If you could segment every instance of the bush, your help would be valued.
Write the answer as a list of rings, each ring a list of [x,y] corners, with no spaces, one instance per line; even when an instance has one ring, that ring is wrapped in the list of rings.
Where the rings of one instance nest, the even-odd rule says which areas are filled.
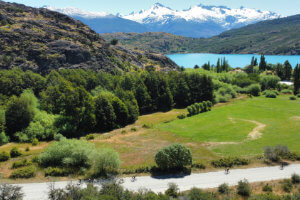
[[[187,108],[189,118],[191,116],[210,111],[212,107],[212,103],[209,101],[204,101],[201,103],[196,103],[188,107]]]
[[[300,182],[300,175],[296,174],[293,174],[291,178],[292,183],[295,184],[299,184]]]
[[[185,114],[181,114],[176,117],[179,119],[185,119],[186,117],[186,115]]]
[[[229,184],[224,183],[218,186],[218,192],[221,194],[228,194],[230,190],[229,186],[227,185]]]
[[[174,198],[177,198],[179,193],[179,189],[177,184],[173,183],[169,183],[168,186],[168,188],[165,192],[166,195]]]
[[[185,167],[183,166],[191,165],[192,163],[192,157],[191,153],[189,149],[179,144],[173,144],[158,151],[155,156],[155,161],[159,168],[163,170],[181,170]]]
[[[61,134],[56,134],[54,137],[55,142],[56,141],[59,141],[63,139],[67,139]]]
[[[274,147],[272,147],[268,146],[264,148],[264,157],[269,160],[274,162],[278,162],[281,158],[286,158],[288,159],[290,157],[291,153],[287,146],[284,146],[278,145]]]
[[[293,185],[291,181],[292,180],[286,179],[282,182],[282,190],[285,192],[290,193],[291,192],[293,188]]]
[[[22,188],[19,186],[10,185],[6,184],[0,184],[0,199],[5,200],[22,200],[24,195],[22,192]]]
[[[27,147],[25,149],[26,152],[30,151],[30,149],[31,148]]]
[[[14,169],[22,167],[31,165],[32,163],[26,159],[24,159],[22,160],[13,162],[12,167],[10,168]]]
[[[242,158],[238,158],[236,157],[234,158],[228,157],[226,158],[222,158],[218,160],[215,160],[211,162],[212,165],[217,168],[228,167],[239,166],[244,165],[248,165],[250,162],[250,160]]]
[[[32,165],[24,168],[21,168],[16,170],[11,173],[10,178],[16,179],[19,178],[30,178],[35,177],[36,173],[36,168]]]
[[[238,194],[244,197],[249,197],[251,193],[251,187],[248,181],[246,180],[242,180],[238,182],[237,190],[237,194]]]
[[[36,138],[35,137],[32,141],[32,146],[37,146],[39,143],[38,139]]]
[[[17,148],[15,147],[13,147],[10,152],[10,156],[13,158],[18,157],[22,155],[21,151]]]
[[[193,168],[204,169],[207,167],[203,164],[201,163],[193,163],[192,166]]]
[[[94,168],[94,175],[98,175],[105,176],[109,173],[112,172],[116,172],[120,166],[121,162],[119,156],[119,154],[115,151],[111,149],[104,149],[99,152],[98,152],[94,158],[95,159]]]
[[[69,171],[65,169],[56,167],[49,167],[45,169],[45,176],[52,176],[56,177],[65,176],[69,175]]]
[[[261,88],[262,87],[258,84],[251,84],[247,89],[249,94],[253,95],[254,96],[260,96]]]
[[[86,140],[94,140],[94,138],[95,138],[93,134],[89,134],[87,135],[86,136]]]
[[[204,192],[200,189],[196,188],[192,188],[188,194],[188,200],[215,200],[216,198],[215,196],[210,193],[206,193]]]
[[[278,94],[273,90],[266,90],[262,93],[266,96],[264,97],[271,98],[276,98]]]
[[[137,128],[136,127],[132,127],[130,130],[133,132],[136,132],[137,130]]]
[[[4,132],[1,132],[0,135],[0,146],[8,143],[9,141],[9,137],[7,136],[6,135]]]
[[[40,162],[42,166],[47,167],[52,167],[75,168],[77,169],[82,168],[88,168],[90,167],[92,163],[93,157],[95,154],[95,149],[94,145],[82,140],[78,140],[74,139],[71,140],[65,139],[57,142],[52,143],[40,156]]]
[[[281,89],[281,93],[286,94],[293,94],[293,91],[289,89],[283,89],[282,91]]]
[[[6,152],[4,151],[0,153],[0,162],[4,162],[10,159],[10,155]]]
[[[300,97],[300,93],[296,95],[299,99]]]
[[[275,89],[277,88],[279,83],[280,79],[278,76],[270,75],[264,75],[260,77],[260,83],[262,87],[262,90]]]
[[[262,191],[267,192],[272,192],[273,191],[272,186],[268,185],[270,184],[265,184],[262,189]]]
[[[292,100],[297,100],[297,97],[295,96],[290,96],[289,99]]]

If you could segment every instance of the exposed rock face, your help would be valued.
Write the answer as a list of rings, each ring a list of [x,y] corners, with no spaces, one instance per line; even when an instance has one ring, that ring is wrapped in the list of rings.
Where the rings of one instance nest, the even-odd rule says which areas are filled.
[[[8,69],[14,67],[19,67],[25,70],[29,69],[42,73],[46,73],[53,69],[66,68],[82,68],[107,71],[124,70],[131,67],[144,67],[154,62],[160,68],[176,69],[178,66],[173,62],[164,56],[159,56],[161,59],[156,58],[157,56],[142,52],[130,51],[120,47],[110,45],[95,32],[82,23],[65,15],[52,11],[43,8],[37,9],[18,4],[7,3],[0,0],[0,69]]]

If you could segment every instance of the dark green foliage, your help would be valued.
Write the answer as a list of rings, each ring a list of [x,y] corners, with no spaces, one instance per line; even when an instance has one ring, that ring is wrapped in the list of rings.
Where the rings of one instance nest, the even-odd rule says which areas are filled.
[[[22,191],[22,188],[19,186],[10,185],[6,184],[1,184],[0,187],[0,199],[5,200],[22,200],[24,195]]]
[[[291,153],[287,146],[284,146],[279,145],[272,147],[268,146],[264,148],[264,154],[265,158],[269,160],[274,162],[278,162],[281,158],[286,158],[288,159],[290,157]]]
[[[184,167],[192,164],[192,157],[191,153],[189,149],[179,144],[173,144],[158,151],[155,156],[155,161],[159,168],[163,170],[182,170]]]
[[[37,170],[35,166],[31,165],[29,166],[15,170],[16,171],[13,171],[9,177],[13,179],[22,178],[31,178],[36,176],[36,172]]]
[[[179,119],[185,119],[186,117],[186,115],[185,114],[181,114],[176,117]]]
[[[266,98],[277,98],[278,93],[276,91],[272,90],[266,90],[263,92],[263,96],[264,94]]]
[[[297,100],[297,97],[295,96],[290,96],[289,99],[292,100]]]
[[[45,172],[45,176],[51,176],[56,177],[65,176],[69,175],[70,172],[67,170],[63,168],[55,167],[49,167],[44,170]]]
[[[23,160],[13,162],[12,166],[10,167],[13,169],[14,169],[26,166],[33,164],[25,158],[26,159],[21,159]]]
[[[300,175],[296,174],[293,174],[291,178],[292,183],[295,184],[300,184]]]
[[[293,70],[291,65],[288,60],[286,61],[285,61],[283,69],[284,75],[283,80],[289,80],[291,79]]]
[[[262,191],[267,192],[272,192],[273,191],[272,186],[268,185],[270,184],[265,184],[262,189]]]
[[[32,120],[34,116],[34,107],[33,107],[31,99],[29,99],[25,96],[17,97],[13,96],[10,100],[7,107],[5,114],[6,122],[7,133],[10,137],[11,136],[15,133],[27,127]]]
[[[13,147],[10,151],[10,156],[13,158],[18,157],[22,155],[21,151],[16,147]]]
[[[261,87],[263,91],[265,90],[276,89],[278,86],[280,79],[278,76],[270,75],[264,75],[260,77],[260,81]]]
[[[165,192],[166,195],[174,198],[177,198],[179,194],[179,189],[177,184],[173,183],[169,183],[168,186],[168,188]]]
[[[123,127],[124,126],[128,123],[129,114],[128,111],[127,107],[118,97],[114,97],[111,101],[112,101],[112,105],[114,110],[114,112],[116,116],[116,123],[117,123]]]
[[[287,193],[290,193],[292,191],[293,187],[292,181],[288,179],[286,179],[281,183],[282,185],[281,186],[283,191]]]
[[[249,197],[251,193],[251,187],[248,181],[246,180],[242,180],[238,182],[237,190],[237,194],[238,194],[244,197]]]
[[[192,168],[202,169],[206,169],[206,166],[202,163],[193,163],[192,166]]]
[[[261,55],[259,66],[259,70],[261,71],[265,71],[267,69],[267,65],[264,55]]]
[[[4,151],[3,150],[0,154],[0,162],[4,162],[10,159],[10,157],[9,153],[8,153]]]
[[[229,188],[228,184],[224,183],[218,186],[218,192],[221,194],[228,194],[230,192],[230,188]]]
[[[210,101],[205,101],[201,103],[196,103],[188,107],[187,106],[188,115],[189,117],[202,113],[210,111],[213,105],[212,104]]]
[[[0,135],[0,146],[5,144],[9,142],[9,138],[10,137],[6,136],[5,132],[1,132]]]
[[[89,134],[85,136],[86,140],[93,140],[95,138],[93,134]]]
[[[293,76],[294,82],[294,93],[295,95],[299,93],[300,93],[300,66],[298,63],[294,70]]]
[[[189,192],[188,195],[188,199],[191,200],[213,200],[218,199],[215,196],[210,193],[204,192],[200,189],[196,188],[192,188]]]
[[[214,167],[218,168],[227,167],[239,166],[246,165],[250,164],[250,160],[242,158],[240,158],[234,157],[236,158],[226,157],[228,158],[223,158],[216,160],[212,161],[211,163]]]
[[[116,39],[112,39],[110,42],[111,45],[117,45],[118,44],[118,40]]]

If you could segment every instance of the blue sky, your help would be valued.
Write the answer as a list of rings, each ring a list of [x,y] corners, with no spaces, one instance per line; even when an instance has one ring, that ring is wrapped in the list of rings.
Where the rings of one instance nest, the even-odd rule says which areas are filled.
[[[241,6],[263,10],[267,10],[274,11],[285,16],[297,14],[300,14],[300,0],[159,0],[161,1],[155,0],[6,0],[4,1],[21,3],[27,5],[36,7],[40,7],[44,5],[48,5],[58,7],[74,7],[90,11],[104,11],[110,13],[115,14],[119,12],[123,14],[127,14],[133,11],[138,11],[142,9],[147,9],[153,4],[158,2],[166,6],[179,10],[186,9],[191,6],[200,4],[209,5],[223,5],[227,6],[231,8],[238,8]]]

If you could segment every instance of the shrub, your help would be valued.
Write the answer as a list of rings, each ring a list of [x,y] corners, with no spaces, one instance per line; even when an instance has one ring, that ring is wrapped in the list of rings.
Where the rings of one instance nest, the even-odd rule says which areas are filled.
[[[55,142],[56,141],[59,141],[63,139],[67,139],[61,134],[56,134],[54,137]]]
[[[121,133],[124,134],[126,133],[126,130],[122,130]]]
[[[238,194],[244,197],[249,197],[251,193],[251,187],[248,181],[246,180],[242,180],[238,182],[237,190],[237,194]]]
[[[275,89],[277,88],[279,83],[280,79],[278,76],[270,75],[264,75],[260,77],[260,83],[262,87],[262,90]]]
[[[6,152],[4,151],[0,153],[0,162],[4,162],[10,159],[10,155]]]
[[[270,184],[265,184],[262,189],[262,191],[267,192],[272,192],[273,191],[272,186],[268,185]]]
[[[19,178],[30,178],[35,177],[36,173],[36,168],[32,165],[24,168],[21,168],[16,170],[11,173],[10,178],[16,179]]]
[[[212,103],[209,101],[204,101],[201,103],[196,103],[188,107],[187,108],[189,118],[191,116],[210,111],[212,107]]]
[[[32,141],[32,146],[37,146],[39,143],[38,139],[36,138],[35,137]]]
[[[119,156],[119,154],[115,151],[111,149],[104,149],[99,152],[98,152],[94,158],[95,159],[94,168],[94,175],[100,175],[104,176],[111,172],[116,172],[117,170],[120,166],[121,162]]]
[[[0,135],[0,146],[8,143],[9,142],[9,138],[10,137],[6,136],[5,132],[1,132]]]
[[[90,134],[86,135],[86,140],[93,140],[95,138],[93,134]]]
[[[282,190],[285,192],[290,193],[292,191],[293,187],[292,181],[288,179],[285,179],[282,183]]]
[[[186,115],[185,114],[181,114],[176,117],[179,119],[185,119],[186,117]]]
[[[17,148],[15,147],[13,147],[10,152],[10,156],[13,158],[18,157],[22,155],[21,151]]]
[[[34,163],[40,164],[40,160],[38,156],[34,156],[31,158],[31,162]]]
[[[292,100],[297,100],[297,97],[295,96],[290,96],[289,99]]]
[[[192,166],[193,168],[204,169],[207,167],[203,164],[201,163],[193,163]]]
[[[261,88],[262,87],[258,84],[251,84],[247,89],[249,94],[253,95],[254,96],[260,96]]]
[[[136,132],[137,130],[137,128],[136,127],[132,127],[130,130],[133,132]]]
[[[299,184],[300,182],[300,175],[296,174],[293,174],[291,178],[292,183],[295,184]]]
[[[269,160],[274,162],[278,162],[280,159],[281,158],[289,158],[291,154],[290,151],[287,146],[284,146],[278,145],[274,147],[272,147],[268,146],[264,148],[264,157]]]
[[[299,98],[300,98],[300,94],[299,92],[296,96]]]
[[[53,177],[65,176],[69,175],[69,171],[65,169],[56,167],[49,167],[45,169],[45,176],[55,176]]]
[[[31,148],[27,147],[25,149],[26,152],[30,151],[30,149]]]
[[[212,165],[217,168],[228,167],[232,167],[236,165],[236,166],[247,165],[250,163],[250,160],[242,158],[238,158],[236,157],[234,158],[229,157],[225,158],[222,158],[218,160],[215,160],[211,162]]]
[[[192,163],[192,157],[191,153],[189,149],[179,144],[173,144],[158,151],[155,156],[155,161],[159,168],[163,170],[180,170],[184,168],[184,166],[191,165]]]
[[[179,193],[179,189],[177,184],[173,183],[169,183],[168,186],[168,188],[165,192],[166,195],[174,198],[177,198]]]
[[[143,124],[143,126],[141,127],[148,129],[154,126],[151,124]]]
[[[84,168],[88,168],[91,166],[93,157],[95,152],[95,148],[94,145],[89,143],[85,141],[73,139],[71,140],[66,139],[56,142],[52,143],[40,156],[40,162],[42,166],[47,167],[51,166],[54,167],[60,167],[77,168],[75,169]]]
[[[278,94],[273,90],[267,90],[262,93],[264,94],[266,98],[276,98]]]
[[[210,193],[206,193],[204,192],[200,189],[196,188],[192,188],[188,194],[188,200],[214,200],[217,198]]]
[[[222,194],[228,194],[230,190],[229,186],[227,185],[229,184],[224,183],[218,186],[218,192]]]
[[[292,90],[288,89],[285,89],[281,90],[281,93],[286,94],[292,94],[294,92]]]
[[[22,167],[31,165],[32,163],[26,159],[24,159],[22,160],[13,162],[12,167],[10,168],[14,169]]]
[[[5,200],[22,200],[24,195],[22,192],[22,188],[19,186],[10,185],[6,184],[0,184],[0,199]]]

